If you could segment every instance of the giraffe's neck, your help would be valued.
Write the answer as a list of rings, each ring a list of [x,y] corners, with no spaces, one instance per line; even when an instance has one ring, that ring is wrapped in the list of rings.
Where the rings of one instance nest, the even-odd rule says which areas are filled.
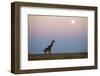
[[[52,41],[50,45],[52,49],[52,47],[54,42]]]

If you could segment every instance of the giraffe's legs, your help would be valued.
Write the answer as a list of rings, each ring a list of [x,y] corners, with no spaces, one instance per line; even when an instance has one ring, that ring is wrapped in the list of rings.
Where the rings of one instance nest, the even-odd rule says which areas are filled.
[[[50,51],[50,56],[51,54],[51,49]]]
[[[45,54],[46,54],[45,50],[44,53]]]
[[[49,49],[48,54],[51,55],[51,50],[50,51]]]
[[[44,50],[44,55],[46,55],[46,50]]]
[[[51,50],[44,50],[44,55],[49,54],[47,55],[51,55]]]

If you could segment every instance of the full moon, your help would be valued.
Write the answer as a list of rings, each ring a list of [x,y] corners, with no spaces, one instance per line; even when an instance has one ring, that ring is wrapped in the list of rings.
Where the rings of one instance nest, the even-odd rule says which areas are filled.
[[[75,20],[71,20],[71,23],[74,24],[75,22]]]

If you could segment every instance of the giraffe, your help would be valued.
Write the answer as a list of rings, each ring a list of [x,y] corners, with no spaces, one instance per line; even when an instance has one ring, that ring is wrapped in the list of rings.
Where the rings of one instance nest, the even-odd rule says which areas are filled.
[[[45,55],[48,54],[52,55],[51,54],[51,51],[53,44],[55,41],[56,40],[52,40],[50,45],[46,48],[43,50]]]

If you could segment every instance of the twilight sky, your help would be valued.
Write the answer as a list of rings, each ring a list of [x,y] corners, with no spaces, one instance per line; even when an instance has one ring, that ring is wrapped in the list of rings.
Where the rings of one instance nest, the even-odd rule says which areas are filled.
[[[88,18],[86,17],[71,17],[65,16],[67,17],[63,16],[50,16],[34,15],[28,15],[28,50],[29,54],[42,54],[44,49],[45,48],[50,44],[52,40],[53,40],[57,41],[55,42],[52,48],[52,52],[55,53],[70,53],[83,52],[87,52],[88,44],[88,34],[87,36],[88,32]]]

